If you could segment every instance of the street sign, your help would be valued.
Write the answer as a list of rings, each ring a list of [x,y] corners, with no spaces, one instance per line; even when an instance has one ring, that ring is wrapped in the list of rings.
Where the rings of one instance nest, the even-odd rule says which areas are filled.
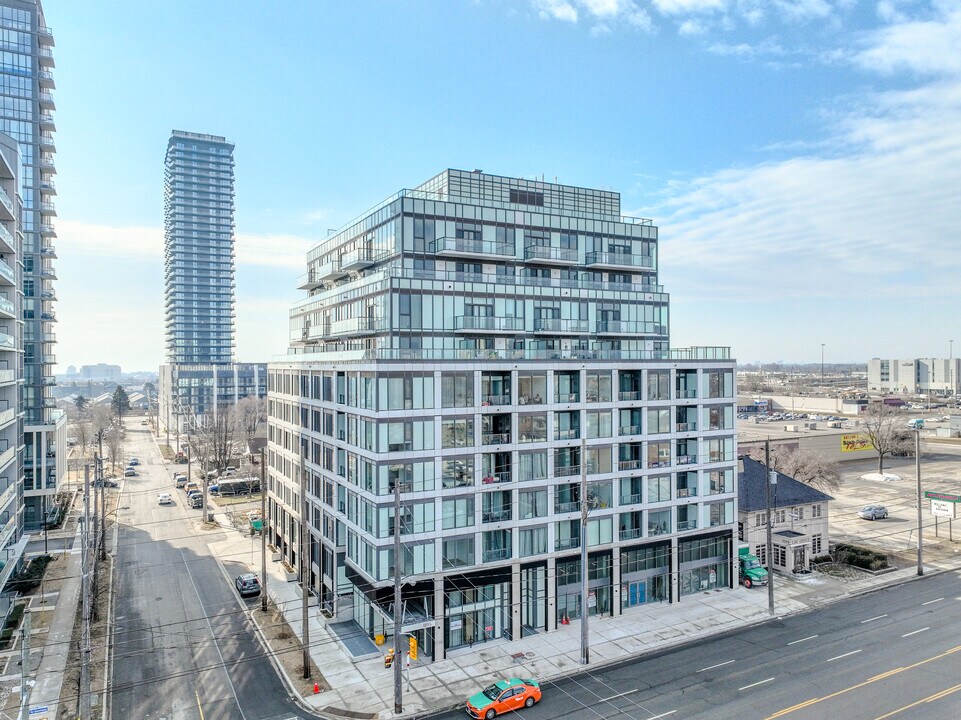
[[[44,706],[42,707],[36,707],[29,710],[29,715],[37,715],[48,712],[48,707]]]
[[[961,503],[961,495],[952,494],[934,491],[925,491],[925,498],[936,500],[940,500],[951,503]]]
[[[956,519],[956,511],[957,505],[956,503],[943,500],[931,499],[931,514],[937,517],[946,517],[952,519]]]

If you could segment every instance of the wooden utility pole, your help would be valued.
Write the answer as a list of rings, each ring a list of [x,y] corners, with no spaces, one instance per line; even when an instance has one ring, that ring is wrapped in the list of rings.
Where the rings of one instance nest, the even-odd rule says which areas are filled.
[[[920,429],[915,429],[915,447],[916,461],[915,465],[916,473],[917,499],[918,548],[917,553],[917,576],[923,576],[923,546],[922,523],[923,519],[920,450]]]
[[[767,517],[766,528],[766,554],[768,577],[768,596],[769,612],[775,614],[774,587],[773,549],[772,530],[772,514],[771,487],[776,481],[776,473],[770,469],[770,442],[768,438],[765,442],[765,490]]]
[[[85,467],[84,486],[84,514],[81,541],[82,587],[82,626],[81,651],[80,696],[78,702],[79,720],[91,720],[90,711],[91,693],[90,658],[91,654],[90,639],[90,583],[88,550],[89,544],[90,500],[90,467],[88,463]]]
[[[267,576],[266,553],[266,531],[267,527],[266,514],[266,495],[267,491],[266,478],[266,457],[264,449],[261,449],[261,530],[261,584],[262,588],[261,597],[261,608],[263,612],[267,612]]]
[[[589,665],[589,579],[588,556],[588,516],[587,485],[587,466],[585,433],[582,432],[580,455],[581,471],[580,476],[581,528],[580,548],[581,576],[581,634],[580,638],[581,658],[582,665]]]

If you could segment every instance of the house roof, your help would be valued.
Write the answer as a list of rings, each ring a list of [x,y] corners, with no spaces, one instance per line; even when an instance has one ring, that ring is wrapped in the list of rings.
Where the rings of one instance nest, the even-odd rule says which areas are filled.
[[[746,456],[742,458],[744,471],[738,475],[738,510],[748,512],[763,510],[767,508],[765,485],[767,478],[764,464]],[[791,507],[796,505],[811,504],[833,500],[834,498],[804,483],[798,481],[778,471],[776,485],[772,486],[771,505],[775,508]]]

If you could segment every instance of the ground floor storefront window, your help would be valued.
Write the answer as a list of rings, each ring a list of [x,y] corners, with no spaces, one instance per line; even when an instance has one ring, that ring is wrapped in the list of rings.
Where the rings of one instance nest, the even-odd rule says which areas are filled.
[[[733,539],[731,532],[716,535],[686,539],[678,543],[679,567],[679,591],[681,596],[720,587],[730,587],[731,575],[731,550]]]
[[[508,626],[510,614],[510,591],[508,583],[498,583],[474,588],[452,591],[448,593],[446,604],[445,633],[445,647],[452,650],[461,647],[470,647],[502,637]]]

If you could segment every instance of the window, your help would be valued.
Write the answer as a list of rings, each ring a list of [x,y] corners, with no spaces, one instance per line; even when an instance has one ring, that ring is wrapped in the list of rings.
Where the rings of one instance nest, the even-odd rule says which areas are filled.
[[[766,558],[766,544],[758,544],[755,547],[754,555],[758,557],[760,564],[765,566],[767,565]]]
[[[441,381],[442,393],[442,404],[444,408],[459,407],[470,407],[474,405],[474,379],[472,373],[443,373]]]
[[[708,473],[709,481],[709,494],[717,494],[733,492],[733,470],[716,470]]]
[[[447,489],[461,487],[473,486],[474,482],[474,456],[466,456],[444,459],[441,464],[443,489]]]
[[[546,488],[541,490],[523,491],[519,492],[519,501],[518,505],[519,511],[519,519],[523,520],[541,517],[545,517],[548,513],[548,496]]]
[[[670,400],[670,371],[648,371],[648,400]]]
[[[598,447],[588,447],[586,454],[587,474],[602,474],[612,472],[612,450],[611,446],[602,446]]]
[[[786,565],[786,550],[784,546],[774,545],[773,549],[774,559],[774,563],[776,566],[785,567]]]
[[[442,508],[443,512],[443,518],[442,525],[443,529],[449,529],[465,527],[470,527],[474,525],[474,498],[469,496],[447,499],[443,500]]]
[[[546,388],[547,384],[546,373],[528,372],[518,372],[518,380],[519,404],[541,404],[546,402],[547,392]]]
[[[612,397],[612,385],[610,372],[602,372],[588,371],[586,374],[586,402],[610,402]]]
[[[733,373],[730,371],[704,371],[704,382],[706,391],[705,396],[708,398],[726,398],[733,397]]]
[[[651,503],[669,501],[671,498],[671,475],[662,475],[647,478],[648,486],[648,497],[647,502]]]
[[[586,412],[587,422],[587,437],[591,439],[596,438],[606,438],[612,436],[612,416],[610,411],[604,411],[600,412]]]
[[[791,515],[792,519],[800,521],[804,519],[804,510],[803,506],[798,506],[791,508]]]
[[[474,539],[472,535],[471,537],[449,539],[443,541],[443,563],[445,568],[455,568],[467,566],[474,564]]]
[[[524,453],[520,453],[518,457],[519,473],[518,481],[520,482],[547,479],[547,451],[542,452]]]
[[[542,206],[544,205],[544,194],[540,192],[510,189],[510,203]]]
[[[818,518],[822,517],[822,507],[820,504],[812,505],[812,509],[811,516],[813,518]]]
[[[522,414],[518,416],[518,431],[521,443],[534,442],[543,442],[547,441],[547,418],[546,414]]]
[[[648,434],[654,434],[667,433],[671,431],[670,420],[670,410],[665,407],[660,409],[648,409],[647,413],[648,427]]]
[[[520,557],[525,557],[545,553],[547,552],[547,545],[548,539],[546,526],[541,526],[537,527],[521,529],[519,535],[520,548],[519,546]]]
[[[812,555],[817,556],[821,554],[822,548],[822,535],[813,535],[812,538]]]
[[[442,432],[442,448],[469,447],[474,446],[474,422],[472,417],[447,420],[443,420],[441,428]]]
[[[785,523],[786,519],[786,511],[783,509],[773,511],[772,516],[772,525],[781,524]]]

